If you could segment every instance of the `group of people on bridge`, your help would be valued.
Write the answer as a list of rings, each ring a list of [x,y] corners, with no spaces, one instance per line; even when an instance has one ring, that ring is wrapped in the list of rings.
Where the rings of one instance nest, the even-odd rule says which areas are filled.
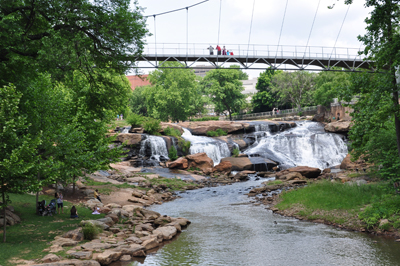
[[[217,54],[220,55],[234,55],[232,49],[231,51],[227,50],[226,49],[224,45],[222,49],[221,48],[218,44],[215,49],[217,50]],[[214,55],[214,48],[210,45],[207,49],[209,50],[210,54],[210,55]]]

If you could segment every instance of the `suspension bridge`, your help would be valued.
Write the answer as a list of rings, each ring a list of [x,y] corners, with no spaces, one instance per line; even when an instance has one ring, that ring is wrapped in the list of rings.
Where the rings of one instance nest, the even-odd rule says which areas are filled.
[[[247,43],[239,44],[223,44],[231,53],[228,55],[223,55],[217,52],[216,45],[222,46],[219,39],[220,35],[222,0],[220,0],[219,12],[218,35],[218,40],[214,45],[209,43],[189,43],[189,26],[188,22],[189,18],[189,10],[211,0],[204,0],[193,5],[173,10],[146,16],[145,17],[154,19],[154,43],[148,43],[145,48],[142,55],[136,58],[136,62],[146,62],[146,66],[140,66],[140,68],[171,68],[171,66],[165,66],[164,62],[179,62],[183,68],[201,69],[208,68],[223,68],[229,65],[234,64],[239,65],[241,69],[255,69],[262,70],[268,68],[285,70],[328,71],[361,71],[365,69],[371,71],[375,71],[374,66],[374,62],[368,61],[361,51],[363,47],[357,48],[336,47],[336,45],[349,10],[350,4],[348,7],[339,30],[333,47],[313,46],[309,45],[310,39],[321,2],[320,0],[318,2],[306,45],[302,46],[290,45],[281,45],[280,42],[288,4],[288,0],[286,2],[278,41],[276,45],[255,44],[251,44],[251,34],[255,4],[256,0],[253,0],[253,8],[249,32],[249,38]],[[186,43],[161,43],[157,42],[156,19],[159,16],[179,11],[186,11]],[[214,49],[213,53],[209,51],[210,46]]]

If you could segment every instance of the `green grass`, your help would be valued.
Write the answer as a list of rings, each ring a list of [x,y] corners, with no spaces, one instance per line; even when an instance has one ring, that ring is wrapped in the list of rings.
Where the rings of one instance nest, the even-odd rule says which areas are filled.
[[[358,186],[356,185],[351,186],[346,184],[334,183],[327,181],[322,181],[320,182],[313,183],[303,188],[286,192],[283,192],[281,196],[282,200],[276,207],[280,209],[286,209],[295,204],[302,204],[306,209],[313,210],[317,210],[317,209],[329,211],[330,210],[351,210],[358,209],[363,206],[370,203],[373,196],[376,195],[381,195],[385,193],[382,187],[376,184],[370,184]]]
[[[218,121],[219,119],[219,117],[211,116],[205,116],[207,117],[197,118],[190,119],[190,121]]]
[[[269,181],[265,184],[268,185],[278,185],[284,183],[282,180],[272,180],[274,181]]]
[[[69,219],[70,214],[71,203],[64,201],[64,214],[57,214],[54,216],[39,216],[35,214],[35,196],[29,195],[19,195],[11,194],[10,197],[12,201],[11,205],[15,208],[15,212],[21,217],[22,222],[16,225],[7,227],[7,239],[6,243],[0,243],[0,265],[6,266],[13,265],[8,261],[12,258],[16,258],[28,260],[41,258],[46,254],[41,251],[49,247],[55,236],[61,235],[65,232],[72,230],[78,227],[79,222],[82,220],[103,218],[105,214],[97,215],[92,215],[92,210],[76,205],[79,215],[79,219]],[[48,205],[52,197],[48,196],[40,196],[39,200],[45,199]]]
[[[161,178],[149,179],[148,181],[150,184],[155,185],[164,185],[172,190],[177,191],[184,190],[184,187],[186,187],[190,185],[193,186],[197,186],[199,185],[193,182],[186,182],[180,179],[174,178],[169,178],[159,177]]]
[[[128,126],[132,126],[125,120],[113,120],[110,125],[111,130],[112,129],[114,129],[118,126],[121,127]]]

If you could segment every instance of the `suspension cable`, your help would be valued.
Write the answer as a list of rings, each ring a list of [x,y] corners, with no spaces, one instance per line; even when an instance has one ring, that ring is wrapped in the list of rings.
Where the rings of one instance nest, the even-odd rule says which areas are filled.
[[[253,20],[254,10],[255,4],[255,0],[253,2],[253,6],[251,20],[249,33],[248,46],[247,51],[246,62],[246,66],[247,68],[248,60],[249,49],[251,34]]]
[[[220,0],[220,5],[219,16],[218,31],[217,46],[219,46],[220,34],[220,30],[221,18],[222,4],[222,0]],[[218,64],[219,60],[218,49],[217,51],[217,67],[218,69]]]
[[[302,67],[304,64],[304,60],[307,50],[307,49],[309,42],[312,32],[316,18],[319,8],[321,0],[319,0],[316,11],[314,17],[312,24],[312,25],[308,38],[307,43],[305,49],[305,50],[302,61]]]
[[[275,57],[275,61],[274,63],[276,68],[276,59],[280,43],[281,36],[283,28],[285,17],[287,9],[288,3],[289,0],[286,1],[286,2],[283,18],[280,31],[280,35],[279,36],[277,48]]]
[[[188,31],[189,33],[188,28],[189,30],[188,25],[188,21],[189,15],[188,13],[189,9],[187,6],[186,11],[187,11],[186,14],[187,12],[186,27],[186,63],[185,61],[187,67],[188,57]]]
[[[346,12],[343,20],[339,31],[334,45],[331,53],[330,58],[329,56],[328,66],[330,65],[330,61],[332,57],[334,51],[336,47],[337,42],[341,32],[343,26],[347,16],[349,9],[351,5],[348,5],[348,8]]]
[[[151,15],[143,16],[146,17],[157,16],[166,14],[175,12],[186,9],[202,4],[209,1],[210,0],[204,0],[204,1],[194,4],[193,5],[182,8],[177,9],[173,10],[160,13]]]
[[[152,16],[154,17],[154,29],[155,45],[155,56],[156,60],[155,63],[157,68],[157,46],[156,31],[156,15]]]

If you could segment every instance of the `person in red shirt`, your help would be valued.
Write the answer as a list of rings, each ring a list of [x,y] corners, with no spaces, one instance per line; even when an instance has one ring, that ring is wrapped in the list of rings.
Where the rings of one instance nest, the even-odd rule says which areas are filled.
[[[221,47],[218,45],[217,44],[216,48],[218,55],[221,55]]]
[[[233,51],[230,51],[230,55],[234,55]]]

